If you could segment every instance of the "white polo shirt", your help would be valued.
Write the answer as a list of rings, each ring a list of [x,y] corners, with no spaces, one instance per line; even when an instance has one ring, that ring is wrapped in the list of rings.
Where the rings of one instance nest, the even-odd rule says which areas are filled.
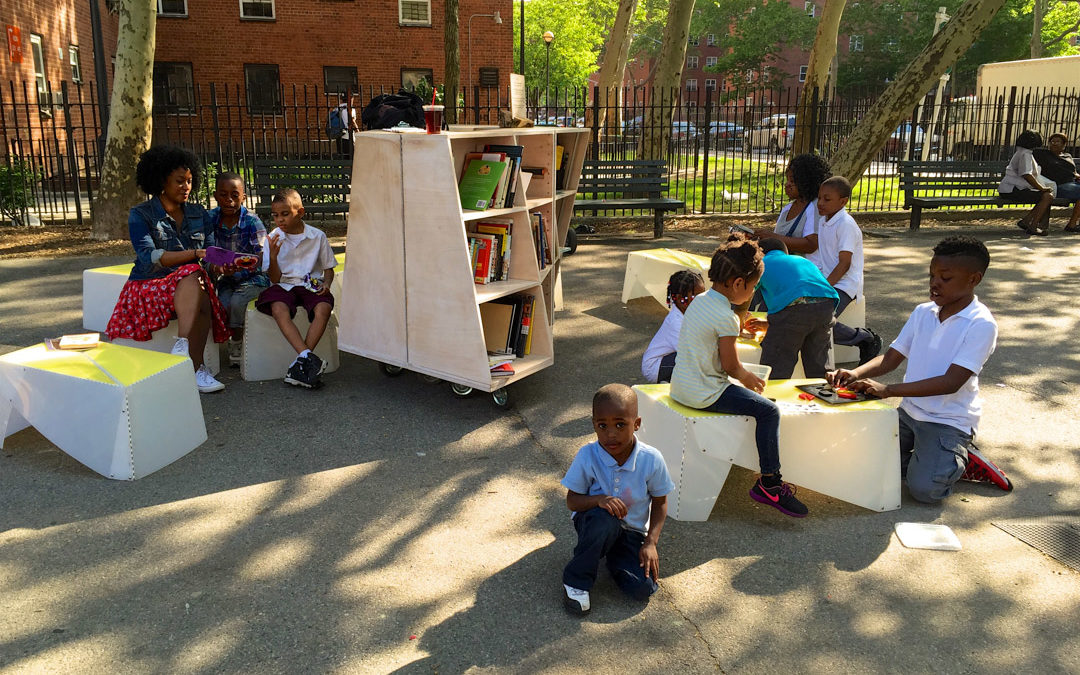
[[[643,375],[649,382],[656,383],[658,378],[661,361],[666,355],[677,351],[678,340],[684,314],[673,304],[660,328],[654,336],[644,353],[641,366]]]
[[[967,307],[943,322],[939,321],[940,308],[933,302],[926,302],[916,307],[891,347],[904,355],[908,361],[904,382],[917,381],[945,374],[951,363],[972,371],[973,375],[955,393],[948,395],[903,398],[900,407],[917,420],[945,424],[972,434],[977,428],[981,413],[981,402],[979,397],[978,374],[996,346],[997,324],[989,309],[975,297]]]
[[[848,250],[852,254],[850,267],[843,277],[834,284],[834,288],[843,291],[855,300],[863,291],[863,270],[864,264],[862,232],[845,208],[841,208],[835,215],[823,221],[818,221],[818,246],[817,250],[804,256],[814,264],[827,278],[839,262],[839,252]]]
[[[718,351],[718,338],[730,336],[737,338],[740,332],[740,320],[731,309],[729,299],[712,288],[694,298],[685,312],[678,340],[678,355],[671,379],[670,394],[672,398],[683,405],[702,410],[715,402],[730,384],[727,373],[723,370]]]
[[[337,264],[334,254],[326,236],[322,231],[304,223],[304,233],[293,235],[287,234],[280,228],[276,228],[269,234],[271,238],[280,237],[284,240],[278,255],[278,263],[281,275],[278,285],[289,291],[295,286],[310,286],[310,279],[323,279],[325,269],[333,269]],[[263,248],[263,270],[269,270],[270,261],[269,244]]]

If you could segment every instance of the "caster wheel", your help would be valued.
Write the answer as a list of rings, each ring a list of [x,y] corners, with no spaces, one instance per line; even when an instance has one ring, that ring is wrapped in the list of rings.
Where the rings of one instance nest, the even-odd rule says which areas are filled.
[[[571,229],[567,231],[566,241],[566,254],[569,255],[576,252],[578,244],[578,235],[575,229]]]
[[[500,408],[506,408],[510,407],[510,396],[508,387],[503,387],[492,392],[492,400],[495,405]]]
[[[378,366],[380,371],[387,377],[396,377],[401,375],[404,371],[403,367],[383,363],[379,363]]]
[[[426,383],[435,384],[442,382],[441,378],[431,375],[425,374],[421,374],[420,379]]]
[[[451,383],[450,387],[453,394],[459,397],[465,397],[469,396],[473,392],[473,388],[466,385],[462,385],[454,383]]]

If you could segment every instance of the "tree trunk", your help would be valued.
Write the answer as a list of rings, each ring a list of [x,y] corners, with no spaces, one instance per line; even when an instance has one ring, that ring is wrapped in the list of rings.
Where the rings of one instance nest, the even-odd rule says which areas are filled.
[[[1033,26],[1030,43],[1030,59],[1042,58],[1044,54],[1044,46],[1042,40],[1042,35],[1043,20],[1045,16],[1047,8],[1047,0],[1034,0],[1033,13]]]
[[[604,59],[600,66],[598,79],[599,119],[595,123],[596,128],[604,129],[609,107],[617,111],[621,109],[622,82],[631,42],[631,34],[632,20],[637,8],[638,0],[620,0],[613,27],[607,38],[604,49]],[[586,126],[594,126],[593,121],[588,118],[593,114],[590,107],[586,114]],[[614,124],[619,125],[621,120],[615,119]]]
[[[444,93],[443,100],[445,107],[444,115],[448,124],[456,124],[458,119],[457,96],[460,86],[460,57],[459,34],[459,0],[445,0],[444,25]],[[474,92],[467,92],[466,100],[471,101]]]
[[[673,113],[674,107],[678,102],[682,71],[685,62],[689,31],[695,0],[670,0],[667,21],[665,26],[659,58],[654,75],[649,118],[640,138],[638,157],[644,159],[666,159],[671,140]]]
[[[135,184],[135,169],[139,156],[150,146],[152,127],[152,67],[155,49],[157,3],[153,0],[123,0],[118,3],[119,22],[109,120],[99,191],[94,202],[91,237],[98,240],[128,238],[127,221],[129,209],[146,198]]]
[[[872,106],[831,161],[833,172],[846,177],[854,183],[859,180],[873,158],[912,109],[937,82],[942,74],[964,54],[1002,6],[1006,0],[966,0],[944,27],[897,77]]]
[[[810,52],[806,77],[800,97],[794,138],[791,151],[793,155],[813,151],[815,139],[811,135],[811,124],[816,91],[818,101],[823,100],[827,93],[827,88],[837,47],[838,31],[846,0],[826,0],[818,24],[815,39]]]

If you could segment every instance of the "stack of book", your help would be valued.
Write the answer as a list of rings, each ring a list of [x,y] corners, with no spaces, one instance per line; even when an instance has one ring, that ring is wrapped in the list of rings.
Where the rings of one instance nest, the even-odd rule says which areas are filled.
[[[507,145],[487,145],[484,152],[470,152],[465,155],[462,174],[459,183],[459,194],[462,208],[468,210],[484,210],[498,208],[510,208],[514,204],[520,173],[520,168],[523,146]]]
[[[468,237],[470,258],[474,275],[474,283],[485,284],[495,281],[503,281],[509,278],[511,247],[511,222],[485,221],[476,223],[475,232],[470,232]]]
[[[532,319],[535,307],[535,296],[522,294],[498,299],[480,305],[480,310],[487,352],[489,356],[512,357],[522,358],[530,354],[533,334],[532,327]],[[496,365],[502,365],[501,360],[491,362]]]

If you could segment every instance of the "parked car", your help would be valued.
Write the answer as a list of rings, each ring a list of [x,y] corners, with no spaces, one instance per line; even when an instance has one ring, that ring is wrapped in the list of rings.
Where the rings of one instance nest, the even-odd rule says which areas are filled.
[[[712,146],[717,149],[734,148],[741,144],[743,140],[744,128],[732,122],[715,121],[709,123],[709,135]]]
[[[886,156],[894,158],[905,158],[912,139],[912,123],[904,122],[894,131],[886,141],[885,148]],[[921,156],[925,133],[921,127],[916,124],[914,132],[914,153]],[[936,151],[940,146],[940,137],[937,133],[931,139],[931,151]]]
[[[675,121],[672,124],[672,140],[690,140],[695,138],[698,133],[696,128],[691,122]]]
[[[779,154],[789,149],[793,140],[796,122],[796,114],[777,114],[765,118],[744,133],[744,149],[748,151],[754,149],[766,149],[774,153]]]

